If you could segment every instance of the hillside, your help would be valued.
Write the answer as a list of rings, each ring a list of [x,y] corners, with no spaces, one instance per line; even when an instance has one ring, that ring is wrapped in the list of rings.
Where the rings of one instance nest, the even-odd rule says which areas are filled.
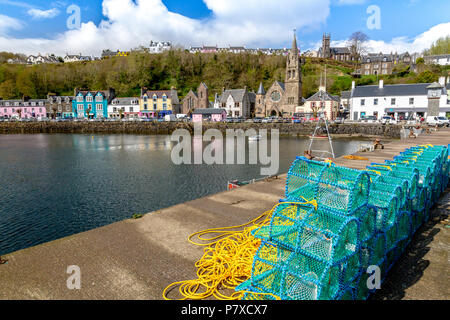
[[[284,56],[275,56],[225,53],[211,54],[194,54],[181,50],[174,50],[160,54],[134,53],[127,57],[117,57],[100,61],[60,64],[47,64],[31,66],[23,65],[0,64],[0,97],[4,99],[21,98],[25,96],[32,98],[45,98],[48,92],[64,95],[72,95],[75,87],[89,88],[93,90],[110,88],[114,88],[118,96],[139,96],[141,86],[145,86],[151,89],[168,89],[173,86],[177,88],[181,98],[191,89],[195,90],[201,81],[205,82],[210,89],[211,99],[224,88],[242,88],[246,86],[251,90],[256,90],[262,81],[267,90],[274,80],[284,81],[286,60]],[[342,90],[349,90],[353,80],[362,85],[377,83],[377,76],[366,76],[356,79],[352,79],[353,66],[335,61],[311,58],[307,58],[303,68],[303,97],[309,97],[318,90],[321,72],[327,64],[327,87],[330,93],[339,95]],[[448,73],[449,68],[431,67],[421,64],[419,75],[412,73],[406,68],[399,67],[397,76],[384,76],[385,83],[407,83],[436,81],[441,74]]]

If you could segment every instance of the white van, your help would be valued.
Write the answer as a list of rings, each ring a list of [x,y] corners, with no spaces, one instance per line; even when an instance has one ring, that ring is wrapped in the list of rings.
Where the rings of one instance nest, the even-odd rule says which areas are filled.
[[[437,126],[441,127],[445,124],[444,123],[443,121],[438,118],[440,117],[434,116],[427,116],[426,121],[427,124],[431,126],[434,126],[439,125]]]
[[[165,118],[164,118],[166,122],[168,122],[177,121],[177,117],[175,115],[171,114],[169,115],[165,115]]]

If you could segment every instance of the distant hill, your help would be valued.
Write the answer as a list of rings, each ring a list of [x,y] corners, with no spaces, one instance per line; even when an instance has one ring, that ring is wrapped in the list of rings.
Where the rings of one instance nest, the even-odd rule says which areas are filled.
[[[58,64],[47,64],[31,66],[23,65],[12,65],[0,60],[0,98],[11,99],[27,96],[33,98],[45,98],[48,92],[64,95],[72,95],[74,88],[82,87],[94,90],[101,89],[114,88],[119,96],[138,96],[143,86],[153,89],[169,89],[173,86],[177,88],[181,98],[188,93],[190,89],[196,89],[201,81],[205,82],[210,89],[211,99],[224,88],[242,88],[246,86],[251,90],[256,90],[262,81],[266,89],[276,80],[284,82],[286,61],[284,56],[253,55],[248,53],[236,54],[230,53],[192,54],[184,50],[173,50],[159,54],[133,53],[127,57],[116,57],[99,61]],[[364,76],[355,80],[351,75],[355,68],[353,65],[330,60],[315,58],[306,58],[306,62],[303,66],[303,97],[309,97],[317,91],[321,72],[327,64],[327,87],[330,93],[339,95],[342,90],[349,90],[353,79],[360,85],[377,83],[377,76]],[[423,66],[421,72],[426,74],[422,77],[400,67],[398,75],[383,77],[386,83],[404,83],[419,82],[424,79],[429,80],[437,79],[440,74],[448,72],[445,68]]]

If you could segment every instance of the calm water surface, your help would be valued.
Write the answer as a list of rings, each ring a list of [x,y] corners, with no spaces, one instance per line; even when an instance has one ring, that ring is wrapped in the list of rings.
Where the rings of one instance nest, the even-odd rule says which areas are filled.
[[[260,165],[174,165],[170,159],[173,144],[168,136],[110,135],[55,135],[37,134],[35,135],[0,135],[0,254],[4,254],[129,218],[135,213],[145,213],[226,190],[227,181],[234,179],[248,180],[260,177]],[[292,161],[307,148],[309,140],[292,138],[280,138],[280,162],[279,173],[287,172]],[[355,152],[362,141],[350,140],[334,140],[334,148],[337,156]],[[321,141],[326,146],[328,142]]]

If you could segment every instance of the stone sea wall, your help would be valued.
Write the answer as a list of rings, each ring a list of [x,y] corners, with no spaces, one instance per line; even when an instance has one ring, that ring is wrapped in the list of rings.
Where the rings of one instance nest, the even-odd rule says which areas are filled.
[[[161,135],[169,134],[178,129],[186,129],[193,133],[193,123],[181,122],[76,122],[0,122],[0,134],[27,134],[48,133],[46,134],[59,133],[102,134],[138,134]],[[213,128],[225,133],[227,129],[239,129],[246,130],[252,128],[257,131],[260,129],[266,129],[270,132],[271,129],[278,129],[280,135],[299,136],[305,136],[309,135],[314,131],[315,125],[311,124],[275,123],[264,124],[246,123],[203,123],[203,130]],[[376,136],[395,139],[400,138],[401,126],[396,125],[364,124],[349,123],[345,124],[333,124],[329,126],[330,134],[353,137],[364,136]]]

